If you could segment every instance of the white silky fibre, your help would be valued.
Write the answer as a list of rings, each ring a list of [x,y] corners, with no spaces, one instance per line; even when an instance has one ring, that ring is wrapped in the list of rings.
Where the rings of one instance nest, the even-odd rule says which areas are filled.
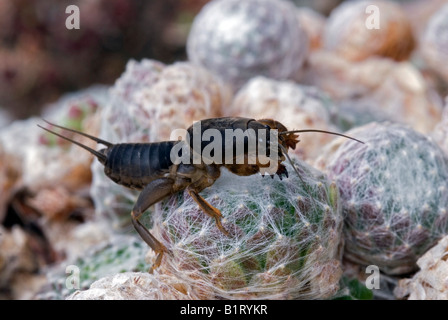
[[[194,21],[187,42],[187,48],[188,58],[194,63],[205,67],[227,81],[236,89],[240,88],[246,81],[255,76],[261,75],[275,79],[290,79],[296,77],[304,62],[309,48],[309,40],[299,20],[297,8],[290,1],[276,0],[214,0],[205,5]]]
[[[338,139],[325,147],[323,153],[316,163],[316,167],[323,169],[331,179],[335,180],[340,190],[345,222],[345,237],[346,241],[345,256],[355,262],[367,265],[376,265],[384,272],[390,274],[401,274],[413,271],[416,267],[416,260],[440,238],[448,232],[448,163],[441,149],[430,139],[406,126],[390,123],[373,123],[348,131],[346,134],[366,142],[362,144],[353,141]]]
[[[157,272],[161,274],[172,274],[183,281],[195,284],[196,296],[208,299],[318,299],[331,297],[339,290],[339,280],[342,273],[340,264],[342,223],[337,188],[320,172],[301,162],[296,162],[303,181],[296,174],[288,163],[289,178],[278,179],[256,175],[246,177],[236,176],[223,169],[221,177],[210,187],[200,192],[207,202],[221,211],[223,227],[230,233],[228,237],[216,227],[215,220],[206,215],[186,192],[177,194],[157,205],[152,232],[166,247],[171,253],[165,255]]]

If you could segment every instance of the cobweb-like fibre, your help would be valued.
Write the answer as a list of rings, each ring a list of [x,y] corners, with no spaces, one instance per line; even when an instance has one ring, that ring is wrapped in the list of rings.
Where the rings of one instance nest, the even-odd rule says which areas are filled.
[[[257,75],[262,75],[274,79],[281,79],[294,78],[302,67],[308,51],[309,41],[297,14],[295,6],[288,1],[266,0],[248,0],[244,1],[232,0],[219,0],[208,2],[194,19],[187,41],[187,52],[189,60],[194,64],[201,65],[231,84],[237,89],[242,87],[246,81]]]
[[[152,233],[167,247],[171,254],[165,256],[157,272],[173,274],[185,281],[194,283],[196,293],[191,295],[206,299],[297,299],[328,298],[336,293],[341,272],[340,265],[340,251],[342,228],[338,191],[335,184],[331,184],[322,173],[302,163],[297,162],[304,184],[288,164],[289,178],[283,179],[258,176],[240,177],[223,170],[222,176],[210,187],[202,191],[201,195],[212,205],[221,210],[223,226],[230,233],[228,237],[217,228],[214,220],[203,212],[186,192],[177,194],[157,206]]]
[[[340,190],[345,220],[346,257],[358,263],[378,265],[384,272],[391,274],[400,274],[409,272],[416,268],[416,260],[442,236],[448,231],[448,167],[446,158],[440,148],[425,136],[405,126],[391,123],[372,123],[348,132],[348,134],[362,140],[365,144],[354,143],[350,141],[337,140],[328,146],[317,163],[317,167],[324,166],[330,178],[336,181]]]

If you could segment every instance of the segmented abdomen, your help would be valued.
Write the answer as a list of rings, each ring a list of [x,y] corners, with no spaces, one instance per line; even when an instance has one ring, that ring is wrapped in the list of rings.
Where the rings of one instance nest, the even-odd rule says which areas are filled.
[[[172,164],[170,157],[171,148],[179,141],[166,141],[155,143],[130,143],[116,144],[108,150],[107,159],[105,165],[105,174],[115,182],[128,187],[140,189],[153,180],[161,177],[168,171]]]

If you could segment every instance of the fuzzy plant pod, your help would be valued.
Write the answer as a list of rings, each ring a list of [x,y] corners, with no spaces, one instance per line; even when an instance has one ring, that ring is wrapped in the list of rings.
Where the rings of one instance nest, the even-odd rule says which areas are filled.
[[[33,247],[33,240],[30,235],[17,226],[15,226],[10,230],[8,230],[2,226],[0,226],[0,289],[3,291],[10,289],[10,285],[14,277],[19,277],[28,273],[31,273],[38,269],[40,265],[39,257],[36,251]]]
[[[412,26],[414,35],[418,42],[419,47],[420,46],[420,42],[427,28],[421,26],[426,26],[431,18],[436,12],[440,11],[442,7],[446,4],[446,0],[427,0],[425,1],[409,1],[401,2],[402,7],[405,11]]]
[[[429,250],[417,261],[420,271],[413,275],[413,277],[409,279],[401,279],[394,291],[395,296],[400,299],[417,300],[448,300],[448,236],[445,236],[433,247]]]
[[[430,134],[430,136],[439,146],[443,151],[448,158],[448,107],[447,109],[448,103],[448,96],[445,100],[445,104],[440,122],[436,124],[433,130]]]
[[[301,22],[305,32],[309,40],[309,51],[311,52],[315,50],[320,49],[322,46],[323,39],[322,39],[326,21],[326,17],[322,14],[308,7],[297,7],[297,11],[298,17]]]
[[[388,121],[408,124],[414,129],[425,134],[431,131],[441,117],[443,102],[440,96],[426,80],[421,71],[409,61],[398,62],[391,59],[385,59],[381,57],[372,57],[361,61],[351,62],[329,51],[317,50],[309,57],[307,72],[304,77],[304,83],[315,86],[325,92],[338,104],[352,105],[353,115],[348,115],[356,118],[364,114],[374,116],[376,121]],[[363,121],[355,120],[353,121],[358,124]]]
[[[134,236],[118,234],[115,234],[108,239],[95,244],[81,254],[66,260],[59,264],[46,270],[46,275],[47,282],[41,289],[37,296],[38,299],[64,299],[78,290],[87,290],[94,282],[109,276],[117,275],[128,272],[147,272],[150,266],[146,261],[147,245]],[[70,279],[68,275],[74,275]]]
[[[53,130],[53,126],[46,123],[40,118],[33,117],[26,120],[15,121],[0,130],[0,142],[5,153],[17,158],[17,164],[20,168],[21,179],[24,186],[34,190],[56,185],[63,186],[70,190],[74,190],[83,187],[90,182],[91,178],[90,166],[93,158],[90,154],[80,152],[78,147],[41,129],[37,125]],[[42,114],[42,118],[56,124],[87,132],[94,135],[98,134],[100,123],[99,115],[101,108],[107,101],[107,88],[100,86],[95,86],[73,94],[67,94],[54,103],[48,106]],[[92,147],[96,146],[87,139],[80,138],[78,141]],[[69,138],[74,136],[68,134]]]
[[[390,123],[371,123],[346,132],[351,136],[361,140],[366,144],[337,139],[325,147],[323,152],[314,165],[326,172],[330,179],[335,180],[340,190],[345,224],[344,232],[346,244],[345,255],[351,261],[364,265],[376,265],[384,272],[391,275],[402,274],[413,271],[416,267],[416,260],[448,231],[448,162],[441,149],[430,139],[406,126]]]
[[[68,300],[191,300],[198,298],[191,295],[189,289],[188,285],[179,281],[177,278],[169,275],[156,275],[145,272],[126,272],[112,275],[102,278],[94,282],[88,290],[78,290],[66,298]]]
[[[194,21],[187,42],[187,51],[189,60],[196,64],[203,66],[226,80],[237,89],[254,76],[261,75],[275,79],[283,79],[294,78],[302,66],[308,51],[309,41],[306,33],[302,27],[295,7],[291,2],[280,0],[248,0],[244,1],[232,0],[215,0],[205,5]]]
[[[259,76],[249,80],[236,94],[232,104],[226,111],[229,116],[233,116],[252,117],[256,119],[274,119],[280,122],[290,130],[305,129],[317,129],[331,131],[335,131],[335,128],[331,125],[330,121],[332,113],[336,110],[336,107],[325,93],[316,87],[302,85],[289,81],[281,81]],[[312,133],[304,133],[301,137],[301,141],[292,152],[304,160],[312,160],[319,154],[321,146],[329,142],[334,136],[326,134]]]
[[[133,143],[156,142],[169,140],[172,132],[177,129],[187,129],[194,121],[220,116],[222,108],[230,103],[233,91],[220,79],[204,69],[187,62],[181,62],[169,65],[153,60],[145,59],[139,62],[133,60],[129,61],[125,71],[110,90],[111,102],[104,109],[99,137],[112,143]],[[129,214],[137,198],[138,193],[116,184],[109,179],[104,173],[104,166],[94,160],[92,167],[93,177],[91,193],[94,200],[97,213],[104,214],[122,224],[130,223]],[[177,136],[171,139],[177,140]]]
[[[421,40],[421,46],[422,56],[430,68],[436,72],[443,78],[445,82],[448,82],[448,67],[446,62],[448,58],[448,4],[445,4],[431,16]]]
[[[351,100],[347,101],[344,101],[337,104],[337,112],[333,112],[332,115],[331,121],[342,133],[356,127],[362,126],[371,122],[379,122],[388,121],[389,117],[378,109],[372,108],[372,101],[358,101]]]
[[[344,2],[332,11],[326,23],[323,40],[325,49],[335,53],[350,61],[360,61],[372,56],[381,56],[390,58],[400,61],[408,58],[415,46],[415,41],[412,32],[411,25],[404,11],[399,4],[385,0],[380,0],[373,3],[368,1],[354,1]]]
[[[171,254],[165,255],[157,272],[164,274],[172,274],[186,282],[195,284],[196,290],[203,294],[195,294],[207,299],[308,299],[329,298],[338,291],[340,277],[342,273],[340,265],[342,219],[340,212],[338,189],[320,172],[298,161],[296,165],[301,175],[301,180],[288,164],[289,178],[279,179],[255,175],[246,177],[236,176],[224,170],[221,177],[210,187],[200,192],[206,201],[220,210],[223,216],[222,223],[229,236],[222,233],[211,218],[203,212],[186,192],[177,194],[157,206],[152,233],[164,244]]]
[[[232,95],[232,91],[221,79],[213,75],[205,69],[187,62],[179,62],[168,66],[156,60],[145,59],[141,61],[129,60],[125,71],[110,90],[111,101],[105,109],[103,116],[102,131],[103,139],[112,139],[116,142],[154,142],[164,140],[169,140],[171,133],[174,129],[187,128],[195,121],[208,117],[216,117],[220,115],[223,106],[229,105]]]

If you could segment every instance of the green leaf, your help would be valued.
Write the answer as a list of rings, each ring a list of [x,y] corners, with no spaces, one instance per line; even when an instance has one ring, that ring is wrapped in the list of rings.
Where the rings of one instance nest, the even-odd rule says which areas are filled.
[[[341,288],[348,289],[348,294],[346,291],[343,295],[337,296],[332,300],[373,300],[373,292],[367,288],[364,284],[357,279],[349,279],[345,276],[340,280]]]

